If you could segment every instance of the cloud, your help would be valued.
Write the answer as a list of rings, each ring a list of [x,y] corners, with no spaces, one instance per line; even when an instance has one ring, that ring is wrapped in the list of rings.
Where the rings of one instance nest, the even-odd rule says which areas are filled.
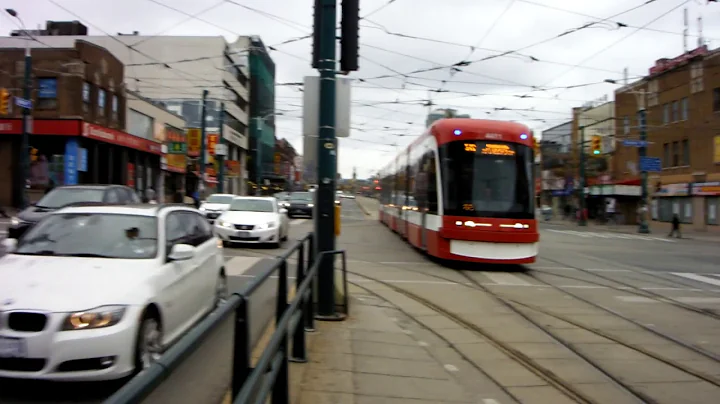
[[[501,1],[449,0],[439,3],[434,0],[362,0],[361,16],[377,10],[362,22],[360,71],[354,73],[352,138],[340,140],[339,171],[347,178],[357,166],[359,177],[367,176],[389,161],[398,148],[406,145],[422,132],[429,98],[438,107],[453,107],[479,118],[519,120],[538,130],[559,124],[570,118],[571,107],[613,92],[616,86],[602,82],[606,79],[621,79],[626,67],[632,77],[644,75],[657,58],[678,56],[683,50],[683,18],[681,0],[658,0],[645,5],[641,0],[628,1],[570,2],[563,0],[505,0]],[[186,0],[63,0],[58,3],[80,15],[83,19],[109,33],[138,31],[142,34],[183,35],[224,35],[231,41],[238,35],[256,34],[277,50],[271,52],[277,67],[277,109],[284,113],[277,117],[277,134],[290,140],[298,150],[302,150],[302,91],[296,84],[305,76],[318,74],[310,66],[311,39],[293,40],[308,35],[312,30],[313,0],[238,0],[210,2]],[[45,0],[8,0],[6,5],[19,11],[27,25],[33,27],[48,20],[68,20],[77,19]],[[689,46],[695,47],[698,15],[704,15],[704,32],[711,46],[720,46],[720,6],[688,3],[691,20]],[[636,7],[618,17],[601,20]],[[452,66],[464,61],[472,61],[466,66]],[[650,22],[675,8],[672,12],[646,26]],[[103,34],[91,26],[91,33]],[[181,10],[177,12],[157,3]]]

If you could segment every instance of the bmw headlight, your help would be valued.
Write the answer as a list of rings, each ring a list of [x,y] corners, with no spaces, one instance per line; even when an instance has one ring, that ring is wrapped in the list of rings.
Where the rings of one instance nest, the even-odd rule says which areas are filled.
[[[22,222],[16,217],[12,217],[11,220],[11,226],[17,226]]]
[[[308,207],[314,207],[314,205],[315,204],[312,203],[308,204]]]
[[[63,331],[104,328],[115,325],[121,321],[126,311],[126,306],[104,306],[93,309],[69,314],[63,323],[62,328]]]
[[[217,223],[218,226],[226,228],[232,228],[233,226],[232,224],[226,221],[222,220],[218,220]]]

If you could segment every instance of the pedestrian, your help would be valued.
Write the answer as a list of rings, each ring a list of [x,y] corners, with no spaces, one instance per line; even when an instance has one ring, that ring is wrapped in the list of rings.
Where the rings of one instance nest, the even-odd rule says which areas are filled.
[[[677,238],[681,238],[680,223],[679,215],[676,212],[673,216],[671,223],[672,227],[670,232],[667,237],[672,237],[674,234],[677,235]]]

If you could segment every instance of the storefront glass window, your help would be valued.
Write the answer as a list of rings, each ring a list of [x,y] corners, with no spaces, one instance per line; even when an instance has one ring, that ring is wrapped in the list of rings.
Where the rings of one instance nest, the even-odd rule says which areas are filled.
[[[106,91],[103,89],[98,89],[98,106],[97,110],[98,116],[104,116],[105,114],[106,102]]]

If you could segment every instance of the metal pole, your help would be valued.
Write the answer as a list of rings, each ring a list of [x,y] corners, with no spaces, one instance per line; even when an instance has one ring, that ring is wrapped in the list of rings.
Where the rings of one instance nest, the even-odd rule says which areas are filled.
[[[261,188],[262,184],[262,144],[261,140],[262,136],[262,129],[261,124],[264,122],[262,118],[256,116],[256,130],[257,134],[256,141],[256,190],[255,195],[258,196],[262,195]]]
[[[647,221],[647,203],[648,195],[647,188],[648,172],[641,169],[641,207],[644,207],[640,220],[638,229],[638,233],[649,234],[650,230]],[[647,151],[646,140],[647,142],[646,113],[644,106],[639,112],[640,140],[642,144],[638,149],[639,159],[640,163],[646,157]]]
[[[217,177],[218,185],[218,193],[224,193],[224,164],[225,156],[216,153],[216,157],[218,162],[218,173]],[[221,145],[225,144],[223,137],[223,131],[225,110],[224,103],[221,103],[220,109],[219,124],[219,135],[218,144]]]
[[[336,159],[337,143],[335,135],[336,71],[336,18],[337,0],[322,0],[321,9],[315,11],[321,13],[320,24],[316,29],[320,29],[320,56],[319,60],[320,86],[319,134],[318,143],[318,181],[316,193],[315,227],[316,246],[318,253],[335,250],[335,210],[334,206],[336,179]],[[318,275],[318,318],[336,318],[335,305],[334,258],[321,259]]]
[[[586,182],[585,163],[585,127],[581,125],[580,130],[580,145],[579,152],[580,150],[579,163],[579,211],[578,226],[586,226],[587,224],[584,212],[585,212],[585,186]]]
[[[31,124],[31,111],[32,105],[28,108],[23,108],[22,113],[22,126],[21,155],[21,160],[22,180],[20,184],[22,188],[21,197],[21,207],[25,208],[29,203],[27,192],[27,186],[30,176],[30,169],[29,158],[30,149],[29,142],[30,132],[32,131]],[[25,29],[26,40],[25,57],[24,86],[23,98],[29,102],[32,102],[32,60],[30,48],[30,36]]]
[[[200,199],[204,199],[206,163],[206,138],[207,104],[208,90],[203,90],[202,96],[201,119],[201,144],[199,160],[200,164],[199,165],[198,171],[200,179],[199,182],[199,193]]]

